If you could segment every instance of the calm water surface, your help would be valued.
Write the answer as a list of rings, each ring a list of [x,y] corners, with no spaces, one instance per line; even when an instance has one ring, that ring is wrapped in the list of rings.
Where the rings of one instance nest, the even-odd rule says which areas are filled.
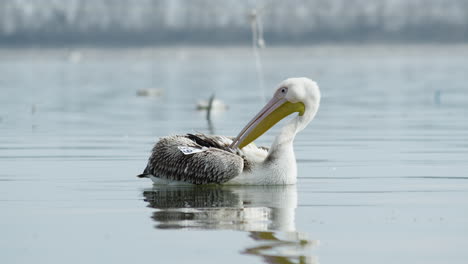
[[[468,256],[468,46],[392,46],[336,47],[320,46],[308,48],[269,48],[262,53],[264,89],[259,88],[254,60],[250,48],[232,48],[54,49],[0,49],[0,263],[126,263],[138,261],[164,263],[466,263]],[[135,178],[144,167],[152,145],[158,137],[170,134],[192,132],[210,132],[204,113],[195,110],[197,101],[208,98],[212,93],[229,105],[229,110],[213,113],[214,133],[234,136],[261,107],[277,83],[289,76],[308,76],[318,81],[324,95],[318,116],[295,140],[300,180],[296,186],[252,187],[153,187],[150,181]],[[136,96],[139,89],[161,89],[164,93],[158,97]],[[269,144],[278,130],[274,129],[255,142],[259,145]]]

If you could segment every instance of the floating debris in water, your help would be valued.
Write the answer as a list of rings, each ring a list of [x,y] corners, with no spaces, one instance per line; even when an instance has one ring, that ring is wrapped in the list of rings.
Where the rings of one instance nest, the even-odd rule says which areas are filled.
[[[162,89],[154,88],[147,88],[145,89],[139,89],[137,92],[137,96],[152,97],[158,97],[162,95],[163,94],[163,90]]]
[[[224,111],[230,108],[222,101],[217,99],[213,99],[211,105],[211,111]],[[210,100],[201,100],[197,102],[196,109],[199,110],[209,110]]]
[[[206,117],[208,124],[208,128],[210,132],[210,134],[214,134],[214,127],[211,118],[211,113],[213,109],[213,103],[215,99],[215,94],[213,93],[211,97],[209,99],[208,104]]]

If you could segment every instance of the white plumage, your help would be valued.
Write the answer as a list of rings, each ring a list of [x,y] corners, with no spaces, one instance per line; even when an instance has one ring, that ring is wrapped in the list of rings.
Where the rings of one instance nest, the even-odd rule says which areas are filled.
[[[295,184],[297,177],[297,169],[295,156],[293,148],[293,141],[296,134],[307,126],[310,121],[315,117],[320,103],[320,92],[316,83],[306,78],[291,78],[281,82],[270,102],[245,126],[236,138],[232,138],[221,136],[195,135],[191,134],[165,137],[156,143],[145,170],[139,177],[149,177],[157,184],[177,184],[181,183],[202,184],[216,183],[221,184],[244,185],[272,185]],[[258,147],[250,143],[260,136],[283,118],[295,112],[299,114],[283,126],[269,149],[264,147]]]

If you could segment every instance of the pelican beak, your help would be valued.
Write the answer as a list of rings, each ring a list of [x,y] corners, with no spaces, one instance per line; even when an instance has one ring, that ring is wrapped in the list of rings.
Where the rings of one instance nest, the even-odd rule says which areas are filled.
[[[304,114],[305,106],[302,102],[292,103],[283,97],[281,98],[273,97],[263,108],[243,129],[235,139],[230,146],[233,150],[238,147],[241,149],[259,137],[267,131],[273,126],[281,120],[287,116],[297,111],[301,117]]]

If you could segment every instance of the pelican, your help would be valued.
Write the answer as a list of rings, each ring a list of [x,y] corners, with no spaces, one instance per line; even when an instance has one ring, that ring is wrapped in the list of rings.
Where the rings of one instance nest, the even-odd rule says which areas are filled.
[[[242,130],[236,138],[221,136],[198,134],[191,134],[162,137],[155,145],[144,172],[137,177],[144,178],[149,178],[156,184],[178,184],[182,183],[197,184],[265,185],[278,185],[295,184],[297,180],[297,168],[293,145],[294,136],[306,127],[315,116],[318,110],[321,96],[318,85],[313,81],[307,78],[289,78],[280,83],[272,98],[261,110]],[[273,142],[270,148],[256,146],[252,142],[281,120],[292,113],[299,113],[283,126]]]

